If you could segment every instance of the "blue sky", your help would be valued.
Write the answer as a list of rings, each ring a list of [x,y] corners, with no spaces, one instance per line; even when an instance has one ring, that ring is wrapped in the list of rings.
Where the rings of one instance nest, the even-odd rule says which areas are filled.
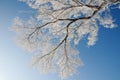
[[[15,41],[14,40],[15,33],[9,30],[9,29],[12,25],[12,21],[16,16],[20,16],[24,18],[30,17],[31,13],[26,13],[26,11],[31,12],[33,11],[34,13],[34,10],[30,9],[26,4],[19,2],[16,0],[0,0],[0,80],[60,80],[57,74],[48,74],[46,75],[40,74],[40,72],[30,66],[31,60],[32,55],[28,53],[16,45]],[[113,17],[116,21],[115,22],[118,26],[117,28],[111,29],[106,29],[102,27],[100,29],[98,36],[98,40],[96,45],[88,48],[86,45],[86,40],[83,40],[77,47],[80,51],[80,56],[82,59],[85,65],[79,69],[80,73],[80,74],[74,76],[69,79],[70,80],[120,80],[120,14],[120,10],[116,9],[112,9],[112,13],[111,11]],[[20,12],[25,12],[23,13]]]

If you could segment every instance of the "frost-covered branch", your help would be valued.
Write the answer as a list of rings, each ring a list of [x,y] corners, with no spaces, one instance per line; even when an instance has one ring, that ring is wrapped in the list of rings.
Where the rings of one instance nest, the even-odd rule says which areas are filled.
[[[79,56],[79,52],[75,47],[85,35],[88,35],[88,43],[87,41],[88,46],[91,46],[95,44],[97,40],[97,36],[100,25],[105,27],[106,28],[114,28],[115,26],[113,23],[113,21],[109,11],[109,7],[113,4],[119,3],[120,1],[120,0],[19,0],[26,3],[32,8],[37,10],[38,11],[37,16],[26,21],[21,20],[19,17],[15,18],[13,27],[11,28],[17,33],[19,45],[31,52],[35,53],[36,56],[33,59],[33,65],[37,66],[41,71],[46,73],[49,72],[55,72],[55,70],[59,71],[61,78],[66,78],[77,72],[77,68],[84,64],[82,62]]]

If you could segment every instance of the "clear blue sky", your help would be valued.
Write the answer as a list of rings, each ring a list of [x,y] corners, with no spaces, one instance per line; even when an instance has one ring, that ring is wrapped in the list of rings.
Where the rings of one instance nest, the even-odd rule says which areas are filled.
[[[50,74],[46,75],[40,74],[37,70],[32,68],[30,65],[31,59],[31,55],[16,45],[15,41],[14,40],[15,33],[10,31],[9,29],[12,24],[12,20],[17,16],[22,16],[20,17],[26,18],[30,16],[32,14],[28,13],[24,14],[25,13],[21,13],[21,11],[27,11],[31,12],[32,10],[26,4],[19,2],[16,0],[0,0],[0,80],[60,80],[58,76],[55,74]],[[80,73],[81,74],[72,77],[68,80],[120,80],[120,14],[120,10],[116,9],[112,9],[112,12],[111,12],[114,19],[116,19],[116,22],[115,22],[118,26],[117,28],[111,29],[106,29],[101,27],[98,36],[98,40],[96,45],[88,48],[86,45],[86,40],[83,40],[77,47],[81,52],[80,51],[81,54],[80,55],[85,65],[79,69]]]

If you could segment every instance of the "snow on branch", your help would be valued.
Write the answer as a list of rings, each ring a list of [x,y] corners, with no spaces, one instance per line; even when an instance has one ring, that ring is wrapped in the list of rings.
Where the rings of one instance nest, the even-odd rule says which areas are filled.
[[[109,6],[120,2],[120,0],[19,0],[23,2],[24,2],[30,6],[32,8],[37,10],[38,11],[37,16],[26,21],[23,20],[18,17],[15,18],[14,23],[12,29],[17,32],[18,41],[19,45],[31,52],[35,53],[36,56],[33,59],[33,65],[38,67],[41,71],[45,73],[59,71],[60,77],[62,78],[66,78],[72,75],[73,74],[77,73],[77,68],[84,64],[83,63],[79,56],[79,52],[75,47],[80,41],[84,36],[88,35],[88,43],[87,41],[88,46],[93,46],[96,42],[99,29],[100,25],[99,27],[98,23],[106,28],[114,28],[115,26],[113,23],[112,17],[110,13]]]

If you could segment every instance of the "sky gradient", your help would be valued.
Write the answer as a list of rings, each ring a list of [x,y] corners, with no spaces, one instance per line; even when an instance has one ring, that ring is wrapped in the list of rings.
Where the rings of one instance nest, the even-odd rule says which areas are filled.
[[[22,18],[26,19],[34,13],[35,11],[28,7],[25,3],[19,2],[16,0],[0,0],[0,80],[60,80],[59,76],[56,74],[46,74],[48,75],[40,74],[40,72],[38,70],[34,69],[30,66],[32,57],[29,53],[17,46],[17,45],[14,39],[15,33],[9,30],[12,25],[13,19],[17,16],[24,17]],[[77,47],[80,51],[80,56],[85,65],[79,69],[80,74],[76,75],[75,75],[69,79],[67,80],[120,80],[120,14],[120,9],[112,9],[111,7],[111,13],[113,17],[116,21],[115,22],[118,26],[117,28],[111,29],[106,29],[102,27],[100,27],[98,36],[98,40],[96,44],[95,45],[91,47],[87,47],[86,40],[87,39],[83,39],[79,44]]]

